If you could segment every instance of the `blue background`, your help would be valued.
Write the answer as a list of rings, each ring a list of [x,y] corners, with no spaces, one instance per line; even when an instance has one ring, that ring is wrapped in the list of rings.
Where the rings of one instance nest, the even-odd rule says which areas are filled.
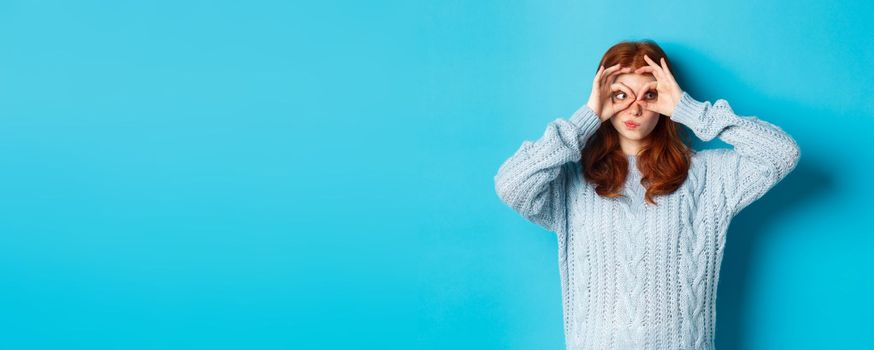
[[[0,10],[0,349],[244,348],[257,349],[561,349],[564,345],[555,235],[525,221],[498,200],[492,183],[497,167],[525,141],[540,137],[549,121],[568,116],[585,102],[602,53],[619,40],[654,39],[668,52],[682,87],[699,100],[727,99],[738,114],[755,115],[780,126],[798,140],[803,156],[795,172],[737,217],[730,227],[718,294],[717,346],[721,349],[791,349],[874,348],[870,332],[874,290],[871,223],[874,113],[872,6],[862,1],[803,0],[717,3],[683,2],[460,1],[300,2],[260,1],[3,1]]]

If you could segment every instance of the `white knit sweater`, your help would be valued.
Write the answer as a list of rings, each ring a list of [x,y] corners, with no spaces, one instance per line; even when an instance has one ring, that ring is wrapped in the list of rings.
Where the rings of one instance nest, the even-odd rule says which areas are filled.
[[[496,193],[503,202],[526,219],[557,234],[566,345],[568,349],[714,349],[716,292],[726,233],[731,219],[745,207],[762,196],[794,169],[800,157],[799,145],[781,128],[752,116],[737,116],[725,100],[719,99],[715,103],[696,101],[685,91],[670,118],[689,127],[699,139],[707,141],[717,137],[734,147],[694,151],[688,178],[680,188],[670,195],[653,197],[658,205],[645,203],[635,156],[628,156],[630,172],[622,192],[628,197],[608,198],[598,196],[582,176],[580,158],[586,142],[601,125],[600,119],[588,106],[581,107],[568,119],[559,118],[549,123],[543,136],[535,141],[524,141],[519,149],[501,165],[494,177]]]

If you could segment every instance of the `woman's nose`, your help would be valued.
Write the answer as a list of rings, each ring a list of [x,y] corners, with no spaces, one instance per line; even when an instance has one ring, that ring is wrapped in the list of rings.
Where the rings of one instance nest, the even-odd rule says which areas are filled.
[[[632,115],[637,116],[638,116],[641,114],[642,108],[639,102],[636,101],[630,106]]]

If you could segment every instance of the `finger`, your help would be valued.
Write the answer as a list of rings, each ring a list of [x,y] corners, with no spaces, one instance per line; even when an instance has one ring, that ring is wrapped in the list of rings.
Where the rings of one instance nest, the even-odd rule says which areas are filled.
[[[648,73],[652,75],[658,80],[659,76],[656,73],[654,68],[650,66],[642,66],[635,70],[635,73],[640,74],[644,74]]]
[[[618,101],[623,101],[621,102],[630,101],[635,101],[635,96],[632,89],[621,83],[614,83],[610,85],[610,96],[612,100],[615,94],[619,92],[625,92],[625,98],[621,99],[615,99]]]
[[[668,66],[665,58],[663,56],[661,59],[661,65],[663,69],[666,74],[667,75],[672,77],[672,74]]]
[[[593,80],[593,86],[597,86],[599,81],[600,81],[601,77],[602,74],[605,69],[603,65],[600,65],[599,68],[596,73]]]
[[[597,71],[593,80],[593,87],[597,89],[600,89],[606,71],[609,67],[605,67],[604,65],[600,65],[598,71]]]
[[[662,73],[661,69],[663,69],[657,64],[647,55],[645,55],[644,58],[649,65],[654,68],[653,72],[656,77],[660,77],[658,76]]]
[[[648,61],[650,62],[648,67],[652,68],[651,73],[655,76],[657,80],[663,80],[664,78],[663,71],[659,65],[655,64],[652,60]]]
[[[648,72],[650,72],[650,73],[654,71],[654,68],[650,66],[646,65],[648,66],[642,66],[636,69],[635,72],[636,73],[640,74]]]
[[[626,91],[622,91],[627,93],[626,98],[622,99],[617,99],[616,103],[614,103],[618,106],[617,110],[621,110],[626,108],[635,102],[635,99],[633,93],[630,93]]]
[[[642,101],[640,102],[645,110],[649,111],[658,112],[654,109],[655,107],[655,103],[648,101]]]
[[[637,72],[640,74],[650,73],[656,80],[654,82],[663,81],[664,78],[654,70],[655,69],[649,66],[646,66],[645,69],[639,69]]]
[[[635,103],[636,102],[632,99],[627,99],[629,100],[623,101],[624,102],[620,103],[620,107],[619,110],[623,110],[630,107],[631,105]]]
[[[608,79],[621,74],[631,72],[631,68],[630,67],[626,67],[619,70],[617,70],[609,73],[606,77]]]
[[[633,93],[633,89],[629,86],[623,82],[617,82],[616,84],[627,89],[629,90],[627,91],[632,91]]]
[[[661,57],[660,61],[660,65],[664,70],[665,72],[669,72],[669,70],[667,66],[666,61],[664,57]]]
[[[673,82],[675,80],[669,68],[668,67],[666,60],[663,56],[661,59],[661,64],[662,66],[666,77]]]
[[[606,68],[602,70],[600,78],[602,79],[614,71],[620,68],[620,66],[618,63],[614,65]]]
[[[622,83],[614,83],[610,85],[611,91],[621,91],[625,92],[629,95],[634,95],[633,90],[629,87],[626,85]]]
[[[640,90],[636,95],[637,96],[636,100],[642,100],[646,95],[646,93],[652,90],[657,90],[658,85],[658,81],[651,81],[643,86]]]
[[[608,74],[605,78],[605,83],[610,82],[608,83],[612,83],[614,77],[624,73],[628,73],[632,71],[630,67],[625,67],[620,70],[616,70]]]
[[[609,77],[610,75],[620,69],[620,64],[617,63],[617,64],[610,67],[605,70],[602,74],[602,79],[605,78]]]
[[[621,92],[622,91],[626,92],[629,96],[631,100],[636,100],[636,94],[631,87],[623,83],[619,82],[620,83],[616,83],[622,88]]]
[[[660,112],[659,111],[659,101],[655,100],[650,100],[648,101],[644,100],[640,102],[643,104],[643,108],[649,111],[652,111],[658,113],[662,113]]]
[[[644,58],[646,62],[655,67],[661,68],[647,55],[644,55]]]

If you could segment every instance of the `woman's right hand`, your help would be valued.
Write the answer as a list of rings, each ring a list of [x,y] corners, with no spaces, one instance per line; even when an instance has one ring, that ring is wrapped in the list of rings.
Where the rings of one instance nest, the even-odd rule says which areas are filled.
[[[588,101],[586,105],[594,111],[602,122],[610,119],[617,112],[626,108],[635,101],[633,92],[624,85],[616,83],[611,83],[614,77],[619,74],[632,72],[630,67],[620,69],[620,63],[608,68],[601,66],[594,77],[591,93]],[[615,103],[612,95],[620,90],[626,94],[626,99],[619,100],[619,104]]]

